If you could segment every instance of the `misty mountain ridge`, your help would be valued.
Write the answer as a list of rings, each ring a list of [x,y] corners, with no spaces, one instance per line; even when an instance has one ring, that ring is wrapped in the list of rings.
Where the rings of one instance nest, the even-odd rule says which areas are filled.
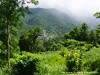
[[[67,15],[55,9],[51,9],[37,8],[31,8],[29,9],[31,13],[32,14],[27,14],[23,21],[29,26],[33,26],[32,27],[36,26],[40,26],[44,29],[48,31],[49,33],[53,32],[51,33],[56,33],[61,35],[62,34],[65,32],[70,30],[75,26],[79,25],[80,23],[75,20]]]
[[[83,22],[88,21],[86,23],[92,28],[96,28],[96,23],[98,26],[99,22],[100,21],[96,22],[95,22],[93,18],[88,18],[84,19],[86,18],[77,20],[74,18],[70,16],[72,15],[68,15],[62,12],[57,10],[58,9],[50,8],[52,9],[37,8],[31,8],[29,9],[31,13],[32,14],[27,14],[25,19],[24,17],[24,21],[28,26],[32,26],[32,27],[36,26],[40,26],[44,29],[48,31],[50,34],[51,32],[56,34],[56,33],[61,35],[62,34],[70,30],[74,27],[76,26],[80,26]]]

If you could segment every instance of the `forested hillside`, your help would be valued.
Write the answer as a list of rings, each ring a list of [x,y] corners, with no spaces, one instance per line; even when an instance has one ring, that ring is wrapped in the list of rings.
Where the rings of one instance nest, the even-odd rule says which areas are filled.
[[[50,9],[36,8],[31,8],[29,9],[31,13],[32,14],[27,14],[25,19],[24,17],[24,21],[27,25],[34,26],[40,26],[46,30],[52,33],[54,33],[54,31],[57,35],[61,35],[65,32],[70,30],[75,26],[81,25],[80,24],[80,23],[76,21],[74,21],[76,20],[63,13],[55,9]]]
[[[75,24],[78,24],[75,20],[61,13],[54,9],[44,9],[40,8],[34,9],[30,9],[23,4],[31,3],[30,2],[22,0],[21,1],[13,0],[4,0],[0,1],[0,75],[100,75],[100,25],[94,30],[90,29],[90,28],[87,23],[83,23],[79,26]],[[57,34],[47,35],[46,31],[48,32],[53,31],[51,32],[56,32],[63,35],[57,36],[55,35]],[[100,12],[96,12],[93,17],[100,18]],[[33,0],[33,4],[37,5],[39,1]],[[28,14],[30,10],[34,14]],[[31,26],[26,25],[24,24],[28,24]]]

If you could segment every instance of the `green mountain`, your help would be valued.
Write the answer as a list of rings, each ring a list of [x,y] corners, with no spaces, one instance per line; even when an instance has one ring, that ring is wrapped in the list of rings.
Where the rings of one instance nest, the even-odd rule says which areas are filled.
[[[61,35],[63,33],[71,29],[76,25],[79,25],[79,23],[71,18],[67,15],[55,9],[50,9],[36,8],[30,8],[31,14],[27,14],[26,17],[25,19],[24,17],[24,21],[27,25],[35,27],[33,26],[40,26],[46,30],[50,33],[56,33]]]

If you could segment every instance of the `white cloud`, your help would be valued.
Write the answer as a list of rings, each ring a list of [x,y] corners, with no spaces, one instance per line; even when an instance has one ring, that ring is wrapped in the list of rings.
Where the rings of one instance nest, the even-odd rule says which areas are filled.
[[[39,0],[39,5],[35,6],[36,7],[49,8],[55,8],[59,10],[63,11],[67,13],[72,13],[74,15],[78,15],[83,16],[83,13],[85,15],[92,16],[96,11],[100,11],[100,0]]]
[[[68,14],[70,14],[68,15],[74,17],[74,19],[79,20],[83,22],[91,23],[90,21],[88,22],[88,19],[91,18],[92,18],[93,22],[92,23],[95,23],[93,24],[98,23],[100,22],[100,21],[96,19],[95,18],[93,15],[95,12],[100,11],[100,0],[38,0],[39,2],[39,4],[37,6],[33,5],[30,4],[31,7],[35,7],[48,8],[55,8],[59,10]]]

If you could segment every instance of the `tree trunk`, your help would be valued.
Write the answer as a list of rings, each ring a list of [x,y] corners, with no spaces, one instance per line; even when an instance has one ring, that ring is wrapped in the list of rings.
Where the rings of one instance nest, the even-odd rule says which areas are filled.
[[[8,61],[8,69],[10,66],[10,35],[9,24],[7,24],[7,49]]]

